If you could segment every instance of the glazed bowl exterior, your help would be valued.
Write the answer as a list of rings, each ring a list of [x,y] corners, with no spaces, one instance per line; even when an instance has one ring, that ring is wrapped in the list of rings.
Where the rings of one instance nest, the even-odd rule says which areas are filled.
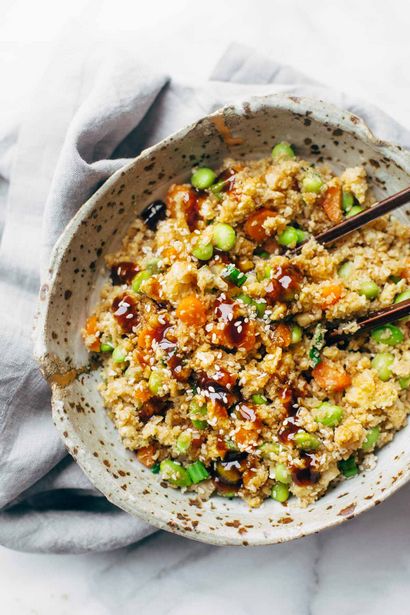
[[[161,486],[159,477],[141,465],[133,454],[125,449],[104,408],[97,389],[100,376],[99,369],[90,368],[88,354],[83,344],[80,333],[86,318],[97,302],[99,290],[107,275],[104,269],[104,256],[117,248],[129,224],[148,203],[163,196],[170,183],[189,178],[192,166],[199,164],[216,167],[227,156],[241,159],[267,156],[274,142],[285,140],[295,145],[298,154],[314,162],[328,162],[337,169],[363,164],[370,178],[377,199],[409,186],[410,154],[399,147],[378,141],[358,117],[317,100],[281,95],[271,95],[226,107],[184,129],[145,151],[122,170],[116,173],[85,203],[63,233],[54,250],[49,271],[49,279],[42,285],[36,336],[36,356],[52,389],[53,420],[68,450],[97,488],[115,505],[155,526],[205,542],[222,545],[256,545],[276,543],[300,537],[340,523],[375,505],[408,481],[410,474],[410,427],[406,427],[379,453],[376,468],[332,489],[315,504],[302,509],[294,498],[284,506],[270,499],[257,509],[250,509],[243,501],[216,497],[202,503],[193,495]],[[402,210],[397,215],[408,224],[408,213]]]

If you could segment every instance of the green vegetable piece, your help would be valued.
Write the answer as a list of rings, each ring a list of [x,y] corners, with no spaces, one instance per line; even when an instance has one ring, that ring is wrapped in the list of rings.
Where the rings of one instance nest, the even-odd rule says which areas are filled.
[[[302,328],[298,325],[296,324],[292,324],[291,327],[291,344],[295,344],[301,341],[302,340],[303,332]]]
[[[160,470],[160,463],[158,462],[152,466],[151,471],[154,474],[159,474]]]
[[[362,445],[362,450],[366,452],[367,452],[371,450],[376,446],[380,433],[380,428],[376,426],[372,428],[367,431],[366,437]]]
[[[394,361],[394,356],[390,353],[379,353],[375,355],[372,361],[372,366],[377,373],[379,378],[383,381],[388,381],[392,376],[392,372],[390,368]]]
[[[243,293],[240,293],[236,298],[246,305],[251,305],[254,303],[253,299],[249,296]]]
[[[213,255],[213,247],[211,243],[204,244],[198,243],[192,250],[192,255],[198,259],[199,260],[206,261],[211,259]]]
[[[288,500],[289,496],[289,490],[288,486],[279,482],[272,487],[271,498],[281,503],[283,503]]]
[[[341,421],[343,417],[343,409],[339,406],[333,404],[329,402],[322,402],[318,407],[315,412],[315,417],[318,422],[326,426],[331,427],[337,426]]]
[[[389,280],[395,283],[396,284],[401,281],[402,278],[400,276],[396,275],[391,275],[390,277],[389,275]]]
[[[312,346],[312,347],[309,351],[309,357],[311,360],[312,366],[315,367],[321,362],[321,356],[320,351],[316,346]]]
[[[400,387],[403,389],[405,389],[409,388],[410,384],[410,376],[406,376],[408,377],[400,377],[399,380]]]
[[[184,453],[189,449],[192,439],[191,433],[188,431],[183,431],[185,432],[181,432],[177,439],[176,443],[176,447],[177,449],[180,453]]]
[[[295,158],[295,153],[293,149],[289,143],[285,142],[282,142],[275,145],[272,150],[272,155],[273,159],[277,161],[282,160],[291,159]]]
[[[321,445],[321,441],[313,434],[311,434],[303,430],[302,430],[294,434],[294,438],[293,440],[298,448],[307,451],[313,451],[317,449]]]
[[[350,478],[358,474],[358,467],[356,463],[354,455],[353,455],[346,460],[342,460],[338,462],[338,468],[346,478]]]
[[[298,244],[303,243],[308,237],[308,233],[300,229],[297,228],[295,229],[298,237]]]
[[[212,185],[209,189],[218,199],[222,199],[222,194],[224,190],[226,184],[226,180],[220,180],[220,181]]]
[[[269,401],[268,400],[264,395],[260,394],[256,394],[252,395],[252,400],[254,404],[261,405],[265,404]]]
[[[288,484],[292,482],[291,474],[289,470],[286,465],[282,463],[278,463],[275,468],[275,478],[279,483]]]
[[[396,326],[391,324],[387,324],[387,325],[373,329],[371,332],[371,336],[373,340],[379,343],[383,343],[390,346],[394,346],[400,343],[404,340],[404,335],[400,328]]]
[[[355,205],[350,210],[346,215],[346,218],[349,218],[354,216],[358,214],[363,211],[363,208],[359,206]]]
[[[236,286],[240,287],[247,281],[247,276],[238,269],[232,264],[229,264],[222,273],[222,277],[226,278]]]
[[[263,459],[268,459],[272,460],[280,451],[280,446],[279,444],[275,442],[270,442],[272,443],[266,443],[262,444],[259,448],[261,455]]]
[[[196,484],[205,480],[210,476],[204,465],[201,461],[197,461],[187,466],[187,470],[192,483]]]
[[[408,289],[397,295],[394,301],[394,303],[399,303],[406,300],[410,299],[410,289]]]
[[[107,343],[102,343],[100,349],[101,352],[113,352],[114,348],[114,345],[110,342],[105,342]]]
[[[271,256],[270,255],[267,251],[262,250],[260,251],[254,252],[255,256],[257,256],[263,259],[267,259]]]
[[[260,319],[261,318],[264,316],[266,309],[267,306],[266,301],[260,300],[262,301],[254,301],[254,304],[256,308],[257,315]]]
[[[187,470],[180,464],[172,460],[168,459],[162,461],[160,465],[160,473],[162,478],[170,484],[176,487],[187,487],[191,485],[191,479],[189,474]]]
[[[159,259],[155,258],[156,259],[152,259],[146,263],[145,264],[146,270],[147,270],[152,274],[156,274],[159,272],[159,268],[158,263],[159,265]]]
[[[228,224],[224,223],[219,223],[214,225],[213,230],[213,242],[216,247],[223,251],[229,251],[234,247],[236,239],[236,233],[232,226]]]
[[[296,229],[288,225],[283,232],[278,235],[277,240],[280,245],[290,248],[295,248],[298,243],[299,237]]]
[[[342,206],[343,210],[347,213],[351,210],[355,203],[355,199],[354,195],[350,192],[346,191],[343,191],[342,196]]]
[[[119,346],[115,347],[112,353],[112,358],[115,363],[121,363],[125,361],[126,359],[127,353],[124,348],[120,347],[122,346]]]
[[[308,172],[305,176],[302,181],[302,188],[303,192],[306,192],[319,194],[323,185],[324,185],[323,181],[319,174],[312,172]]]
[[[211,169],[206,167],[202,167],[193,172],[191,179],[191,183],[196,189],[203,190],[209,188],[214,182],[216,178],[216,173]]]
[[[207,421],[196,419],[191,419],[193,425],[196,429],[201,430],[205,430],[208,425]]]
[[[152,276],[152,273],[148,270],[144,270],[142,271],[141,271],[133,278],[132,283],[132,288],[134,292],[142,292],[141,287],[142,283],[147,280]]]
[[[154,395],[158,395],[160,390],[163,385],[163,377],[161,373],[157,371],[151,371],[151,373],[149,377],[148,384],[149,389]]]
[[[378,285],[373,281],[371,280],[365,280],[360,283],[359,289],[359,293],[369,299],[373,299],[377,297],[380,293],[380,289]]]
[[[350,278],[352,276],[354,269],[354,264],[350,261],[345,261],[345,262],[341,264],[338,270],[338,274],[341,278],[346,280]]]

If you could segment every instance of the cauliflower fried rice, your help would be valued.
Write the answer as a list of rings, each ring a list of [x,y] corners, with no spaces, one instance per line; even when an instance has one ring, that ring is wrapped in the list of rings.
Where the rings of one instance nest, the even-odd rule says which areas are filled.
[[[206,499],[213,494],[242,498],[254,508],[270,497],[285,503],[293,494],[303,507],[322,496],[331,485],[375,466],[374,450],[386,444],[406,422],[410,398],[410,329],[405,321],[349,337],[341,343],[327,346],[325,332],[330,323],[342,321],[346,333],[355,333],[357,317],[410,297],[410,229],[390,218],[380,219],[325,249],[312,236],[373,204],[363,167],[348,168],[339,176],[326,166],[315,166],[296,157],[288,143],[275,145],[271,158],[249,161],[226,160],[217,173],[207,168],[194,169],[190,183],[170,186],[165,201],[152,202],[130,228],[119,251],[105,258],[112,277],[102,290],[99,305],[87,321],[82,335],[90,352],[97,353],[103,367],[100,391],[106,408],[126,447],[169,486],[191,491]],[[303,243],[297,254],[289,250]]]

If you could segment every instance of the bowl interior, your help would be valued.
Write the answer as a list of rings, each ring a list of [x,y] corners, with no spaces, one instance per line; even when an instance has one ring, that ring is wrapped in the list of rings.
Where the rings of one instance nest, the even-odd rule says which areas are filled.
[[[36,353],[53,388],[53,406],[54,420],[68,448],[96,486],[116,505],[158,526],[205,541],[222,544],[260,544],[277,542],[300,536],[330,526],[354,515],[379,501],[408,479],[410,463],[410,429],[404,428],[378,455],[378,464],[374,470],[337,486],[315,504],[304,509],[291,500],[286,507],[274,501],[268,501],[259,509],[251,510],[241,501],[215,498],[201,504],[194,496],[160,486],[159,478],[137,462],[134,455],[125,450],[103,407],[98,391],[99,369],[89,369],[88,356],[80,336],[80,331],[89,312],[98,300],[99,289],[107,274],[104,270],[104,255],[116,249],[129,224],[147,203],[162,196],[172,182],[189,177],[193,165],[205,163],[215,168],[226,156],[241,158],[267,156],[275,141],[286,140],[295,145],[298,154],[314,162],[325,161],[337,168],[364,164],[378,198],[397,192],[409,184],[410,159],[407,153],[376,141],[358,118],[317,101],[280,96],[270,96],[221,110],[145,152],[122,171],[114,175],[81,209],[64,233],[54,252],[49,281],[42,289]],[[408,214],[403,210],[397,215],[408,222]]]

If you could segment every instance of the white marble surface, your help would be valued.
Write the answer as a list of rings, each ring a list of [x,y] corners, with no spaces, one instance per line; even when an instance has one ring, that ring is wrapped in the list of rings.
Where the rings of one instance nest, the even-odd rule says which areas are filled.
[[[261,611],[291,615],[407,614],[410,610],[410,535],[408,518],[410,485],[374,510],[333,530],[292,543],[264,548],[215,548],[159,532],[138,545],[112,553],[80,556],[20,554],[0,548],[0,595],[2,615],[94,615],[143,613],[147,615],[221,615],[227,612],[248,615]],[[130,46],[143,58],[179,77],[194,81],[204,80],[231,39],[252,45],[334,87],[354,92],[375,103],[409,127],[410,74],[408,70],[410,55],[410,6],[407,0],[311,0],[208,0],[204,4],[185,0],[139,2],[98,0],[42,1],[0,1],[0,73],[3,79],[0,94],[0,123],[13,121],[26,105],[28,92],[41,74],[51,52],[53,41],[70,19],[79,17],[84,26],[90,28],[90,36]]]

